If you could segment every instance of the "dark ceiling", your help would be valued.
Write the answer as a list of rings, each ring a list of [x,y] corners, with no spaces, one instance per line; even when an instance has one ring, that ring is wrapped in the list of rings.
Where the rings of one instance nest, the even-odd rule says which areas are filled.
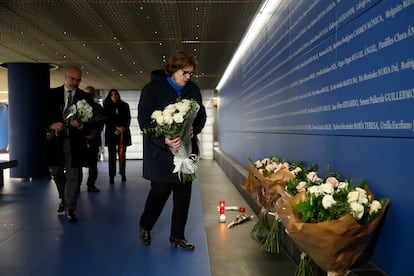
[[[64,68],[71,64],[81,67],[84,73],[81,88],[91,84],[99,89],[140,90],[149,79],[151,70],[160,68],[167,57],[176,50],[185,50],[195,55],[200,65],[194,79],[202,89],[214,89],[218,83],[250,22],[256,13],[262,1],[256,0],[201,0],[197,1],[185,0],[85,0],[67,1],[51,0],[33,1],[27,0],[14,1],[1,0],[0,5],[0,63],[23,62],[38,62],[58,65],[59,69],[51,72],[51,87],[63,84]],[[0,90],[8,90],[6,69],[0,69]]]

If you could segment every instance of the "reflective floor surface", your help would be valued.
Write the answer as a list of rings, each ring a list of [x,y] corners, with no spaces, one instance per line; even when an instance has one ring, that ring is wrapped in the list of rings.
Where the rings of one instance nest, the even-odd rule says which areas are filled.
[[[77,214],[79,219],[76,223],[67,222],[57,210],[59,201],[54,183],[49,180],[39,180],[25,181],[9,178],[9,170],[5,170],[5,184],[0,189],[0,276],[39,275],[165,275],[217,276],[232,275],[293,275],[296,266],[283,254],[267,256],[262,253],[259,243],[250,237],[250,232],[257,218],[230,229],[226,226],[238,215],[238,211],[227,211],[227,223],[219,223],[218,218],[217,205],[220,200],[225,200],[228,206],[241,206],[246,208],[246,214],[254,215],[242,197],[214,160],[200,160],[199,180],[194,182],[192,198],[185,237],[197,247],[193,253],[170,247],[168,239],[172,203],[168,202],[159,220],[152,231],[152,244],[148,247],[142,245],[138,238],[138,223],[149,187],[149,182],[141,178],[142,160],[127,160],[127,181],[123,183],[120,177],[116,178],[114,185],[110,185],[108,175],[106,162],[99,162],[99,174],[97,186],[101,191],[97,193],[88,193],[86,189],[86,170],[79,198]]]

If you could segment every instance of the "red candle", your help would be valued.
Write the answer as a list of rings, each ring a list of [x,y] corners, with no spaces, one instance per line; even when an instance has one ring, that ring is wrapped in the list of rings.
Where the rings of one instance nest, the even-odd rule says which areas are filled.
[[[225,212],[225,201],[220,201],[219,203],[219,207],[220,215],[224,214]]]

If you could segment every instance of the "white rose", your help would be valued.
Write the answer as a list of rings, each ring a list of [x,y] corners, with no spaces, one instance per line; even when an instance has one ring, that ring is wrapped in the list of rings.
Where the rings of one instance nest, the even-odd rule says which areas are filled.
[[[333,194],[334,192],[334,187],[329,183],[325,183],[320,185],[320,191],[325,194]]]
[[[343,189],[347,189],[348,187],[348,182],[339,182],[337,189],[339,190]]]
[[[369,212],[369,214],[374,214],[380,210],[381,208],[382,210],[382,206],[381,204],[378,200],[374,200],[371,204]]]
[[[163,114],[167,115],[168,114],[172,116],[172,114],[174,114],[175,113],[177,109],[176,110],[176,105],[174,104],[171,104],[167,105],[163,111]]]
[[[256,168],[261,168],[262,167],[262,163],[261,160],[257,160],[255,163]]]
[[[360,204],[356,202],[351,202],[350,205],[351,211],[351,215],[355,218],[353,219],[359,220],[361,219],[364,213],[364,209],[363,205]]]
[[[265,168],[266,171],[272,172],[273,170],[273,165],[272,164],[268,164]]]
[[[176,108],[181,112],[186,113],[189,111],[191,106],[190,105],[190,101],[186,100],[188,101],[183,101],[176,104]]]
[[[313,182],[318,180],[321,179],[317,176],[316,172],[310,172],[307,174],[307,178],[308,180]]]
[[[171,114],[164,114],[164,111],[163,114],[163,120],[165,124],[170,125],[173,123],[173,118]]]
[[[328,209],[329,208],[336,203],[336,202],[333,197],[332,195],[328,194],[329,195],[325,195],[322,199],[322,204],[325,209]]]
[[[358,202],[359,195],[358,191],[352,191],[348,193],[347,197],[347,201],[350,205],[353,202]]]
[[[317,196],[319,196],[321,192],[320,190],[320,186],[319,185],[315,185],[313,186],[312,186],[308,188],[308,192],[309,192]]]
[[[301,183],[300,181],[296,187],[297,191],[299,191],[299,192],[304,190],[305,186],[306,186],[306,182],[305,181],[301,181]]]
[[[153,112],[151,116],[151,118],[156,119],[156,118],[161,116],[162,118],[162,111],[160,110],[157,110],[153,111]]]
[[[303,170],[299,167],[297,167],[292,171],[296,174],[302,171]]]
[[[175,113],[173,116],[173,118],[174,122],[178,123],[182,123],[184,121],[184,117],[183,117],[182,113]]]
[[[359,194],[358,203],[366,205],[368,202],[368,198],[366,190],[362,189],[358,187],[357,186],[356,190]]]
[[[163,115],[161,111],[160,111],[156,113],[154,113],[152,114],[152,118],[155,120],[158,125],[163,126],[164,124],[164,119]]]

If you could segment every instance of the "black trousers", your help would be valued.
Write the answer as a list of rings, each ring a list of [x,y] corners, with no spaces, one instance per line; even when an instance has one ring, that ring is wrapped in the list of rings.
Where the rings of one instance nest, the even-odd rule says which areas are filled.
[[[146,202],[144,211],[141,216],[140,222],[140,226],[146,230],[151,231],[162,212],[167,201],[171,193],[173,193],[173,207],[171,219],[171,225],[170,236],[179,239],[185,239],[184,231],[187,221],[192,189],[192,182],[186,183],[165,183],[151,182],[151,189],[149,192]]]
[[[88,173],[87,186],[91,188],[95,186],[95,184],[98,174],[98,156],[100,148],[99,146],[91,145],[88,149],[88,156],[89,154],[88,161]]]

